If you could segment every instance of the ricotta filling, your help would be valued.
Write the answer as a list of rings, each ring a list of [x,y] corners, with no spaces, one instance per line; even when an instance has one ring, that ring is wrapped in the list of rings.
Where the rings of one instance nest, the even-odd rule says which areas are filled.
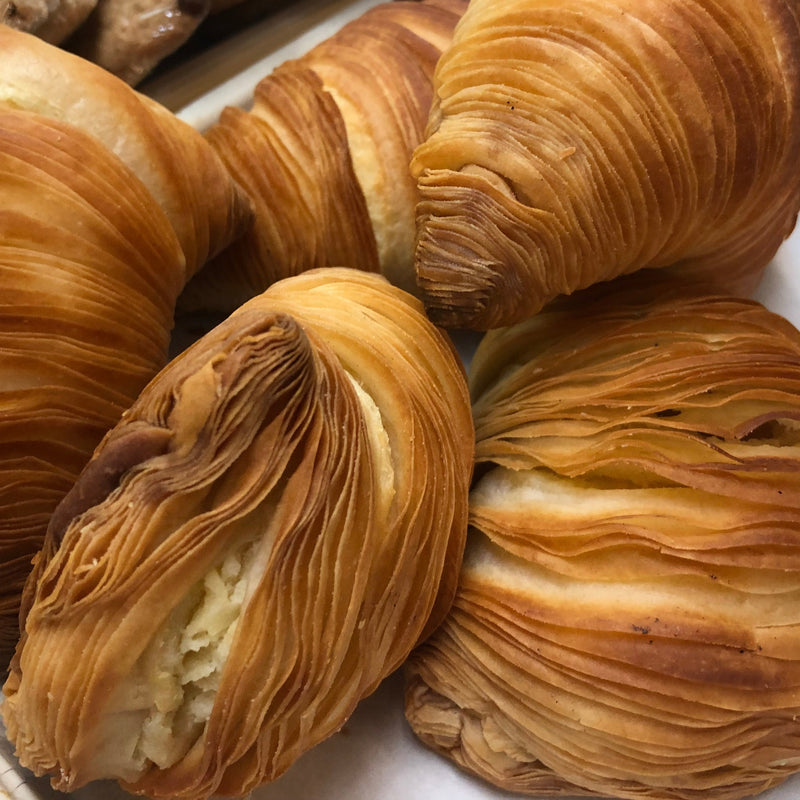
[[[152,765],[165,770],[183,758],[202,734],[211,713],[224,669],[248,595],[248,578],[258,541],[249,540],[225,554],[221,561],[200,580],[174,609],[143,651],[125,682],[116,692],[104,725],[94,760],[98,776],[133,781]]]

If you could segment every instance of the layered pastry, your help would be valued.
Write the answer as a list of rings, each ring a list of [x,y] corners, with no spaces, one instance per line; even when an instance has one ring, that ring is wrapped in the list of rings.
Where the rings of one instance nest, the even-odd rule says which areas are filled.
[[[800,201],[800,12],[794,0],[584,0],[558,4],[543,0],[473,0],[435,72],[435,97],[426,139],[416,151],[411,166],[420,190],[416,271],[428,312],[441,325],[484,330],[520,322],[555,297],[644,267],[673,267],[679,274],[714,280],[727,292],[749,293],[795,221]]]
[[[34,554],[41,547],[50,514],[72,484],[100,440],[146,384],[166,362],[176,300],[188,277],[208,258],[242,232],[250,217],[249,202],[199,133],[102,70],[32,36],[0,25],[0,122],[0,471],[0,659],[5,667],[17,639],[20,595]]]
[[[225,314],[275,281],[315,267],[350,266],[382,274],[406,291],[417,291],[413,265],[415,230],[416,185],[408,170],[412,152],[422,139],[432,99],[432,71],[466,5],[465,0],[426,0],[410,3],[403,0],[376,5],[300,58],[287,61],[258,82],[252,109],[227,108],[205,136],[255,202],[256,220],[249,233],[196,276],[181,298],[182,310],[217,308]]]
[[[470,534],[457,596],[446,622],[408,659],[406,713],[414,731],[432,748],[495,785],[524,794],[684,800],[742,798],[779,784],[800,766],[800,332],[757,303],[650,280],[587,290],[514,327],[490,332],[479,346],[470,378],[476,429],[476,481],[470,496]]]
[[[360,698],[372,691],[441,620],[452,602],[463,550],[474,441],[464,370],[450,341],[424,316],[420,303],[382,278],[356,270],[325,269],[281,281],[243,307],[175,359],[153,380],[102,443],[74,488],[57,510],[26,592],[23,635],[5,688],[4,720],[21,762],[66,792],[98,778],[118,778],[128,789],[154,797],[206,798],[213,794],[242,795],[283,772],[299,755],[342,726]]]

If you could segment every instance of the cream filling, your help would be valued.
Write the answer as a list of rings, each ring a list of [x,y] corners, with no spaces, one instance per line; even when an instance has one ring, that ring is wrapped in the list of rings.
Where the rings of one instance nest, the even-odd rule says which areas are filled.
[[[142,725],[141,735],[133,754],[135,761],[149,761],[161,768],[169,767],[183,757],[201,733],[211,713],[224,666],[229,654],[243,606],[247,585],[245,565],[248,560],[248,551],[255,546],[251,543],[227,555],[220,565],[206,574],[202,582],[173,613],[143,655],[141,663],[152,700],[150,711]]]
[[[374,399],[358,382],[354,376],[346,373],[354,389],[364,417],[371,452],[379,499],[376,505],[379,515],[378,519],[386,519],[395,493],[395,474],[392,459],[392,451],[389,436],[385,428],[380,410]]]
[[[200,737],[211,713],[224,668],[248,594],[248,578],[260,541],[249,540],[230,552],[194,586],[153,637],[122,686],[115,692],[93,760],[95,776],[134,780],[152,765],[165,769],[178,762]]]

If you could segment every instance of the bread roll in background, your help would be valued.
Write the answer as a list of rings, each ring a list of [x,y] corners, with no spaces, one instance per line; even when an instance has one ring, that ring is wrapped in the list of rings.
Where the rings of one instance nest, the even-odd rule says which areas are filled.
[[[217,43],[242,32],[281,9],[292,6],[295,0],[0,0],[0,24],[34,35],[48,43],[57,45],[96,64],[132,86],[138,86],[160,66],[164,72]]]
[[[65,792],[98,778],[118,778],[132,791],[155,797],[205,798],[215,793],[241,795],[282,773],[299,755],[341,727],[361,697],[371,692],[442,619],[452,600],[463,551],[474,442],[464,369],[449,340],[425,318],[420,302],[379,277],[356,270],[325,269],[281,281],[243,307],[171,362],[149,385],[99,447],[92,461],[56,514],[27,590],[25,631],[6,684],[3,717],[21,762]]]
[[[356,265],[361,269],[381,272],[394,284],[412,293],[416,290],[413,264],[416,188],[408,170],[412,151],[421,142],[431,103],[433,69],[467,3],[463,0],[399,1],[376,5],[300,58],[288,61],[258,82],[251,110],[229,107],[205,136],[254,200],[257,220],[245,237],[210,264],[188,285],[179,306],[187,311],[212,308],[227,313],[275,281],[315,267]]]
[[[66,44],[71,51],[97,64],[131,85],[137,85],[165,58],[187,42],[203,20],[208,16],[211,4],[208,0],[152,0],[148,3],[141,0],[96,0],[93,11]]]
[[[187,278],[211,254],[239,235],[250,217],[249,203],[200,134],[104,71],[31,36],[0,25],[0,120],[0,421],[0,659],[5,667],[17,640],[20,596],[32,559],[42,545],[50,514],[71,486],[98,442],[166,361],[176,299]]]
[[[777,248],[793,228],[800,202],[800,16],[795,0],[578,0],[569,4],[538,0],[473,0],[436,70],[434,103],[427,136],[414,155],[411,168],[421,187],[416,272],[430,316],[441,325],[485,330],[521,321],[555,297],[645,267],[675,266],[679,274],[716,280],[727,292],[750,294]]]
[[[558,302],[524,323],[488,333],[477,349],[470,377],[476,432],[476,481],[470,495],[470,534],[454,608],[440,628],[407,661],[406,715],[420,739],[439,753],[503,789],[530,795],[581,795],[668,800],[736,800],[779,784],[800,767],[800,331],[759,304],[642,273],[590,289]]]
[[[60,45],[78,28],[94,9],[98,0],[0,0],[0,23],[13,29],[32,34],[49,43]]]

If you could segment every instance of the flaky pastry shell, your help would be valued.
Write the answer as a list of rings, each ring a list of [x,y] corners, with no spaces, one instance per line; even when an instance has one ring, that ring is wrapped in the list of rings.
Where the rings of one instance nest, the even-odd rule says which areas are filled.
[[[489,333],[478,349],[470,378],[476,429],[477,479],[470,495],[470,534],[457,596],[446,622],[408,659],[406,714],[419,738],[461,766],[503,788],[530,795],[584,795],[661,800],[734,800],[779,784],[800,766],[800,332],[755,302],[705,293],[693,294],[647,283],[611,291],[590,291],[517,326]]]
[[[0,107],[0,492],[0,659],[5,669],[18,638],[20,597],[35,553],[41,548],[50,515],[72,485],[99,441],[167,360],[174,305],[184,280],[185,260],[171,223],[138,178],[96,140],[69,126],[40,116]]]
[[[41,548],[50,514],[69,489],[101,439],[147,383],[166,362],[176,300],[187,279],[207,257],[241,233],[251,214],[248,200],[200,134],[161,107],[98,68],[36,38],[0,25],[0,368],[0,664],[5,669],[19,634],[18,616],[21,591],[35,553]]]
[[[24,634],[5,687],[4,720],[22,764],[68,791],[96,778],[118,778],[132,791],[156,797],[204,798],[216,793],[240,795],[280,774],[304,751],[342,726],[360,698],[371,691],[443,617],[453,598],[466,532],[467,494],[473,463],[474,439],[463,367],[448,339],[425,318],[420,303],[374,274],[328,268],[279,282],[198,341],[159,374],[103,442],[81,478],[55,515],[29,587]]]
[[[436,70],[434,103],[427,138],[416,151],[411,166],[420,186],[416,272],[429,314],[441,325],[485,329],[518,323],[555,297],[645,267],[675,267],[682,274],[716,280],[725,292],[751,293],[763,269],[794,225],[800,203],[800,15],[796,0],[580,0],[566,4],[537,0],[472,0]]]
[[[179,239],[186,261],[184,280],[188,280],[204,263],[242,234],[252,221],[252,207],[249,199],[199,132],[159,104],[100,67],[31,35],[0,25],[0,50],[2,57],[0,76],[0,106],[29,111],[72,126],[97,139],[124,163],[146,187],[168,218]]]
[[[286,61],[258,83],[251,109],[226,108],[205,136],[256,203],[256,222],[244,237],[211,264],[190,284],[180,301],[183,308],[215,308],[228,312],[279,279],[316,267],[351,265],[385,275],[391,282],[408,291],[415,291],[414,259],[416,184],[408,169],[413,150],[422,140],[432,100],[434,67],[467,3],[463,0],[398,1],[376,5],[299,58]]]

